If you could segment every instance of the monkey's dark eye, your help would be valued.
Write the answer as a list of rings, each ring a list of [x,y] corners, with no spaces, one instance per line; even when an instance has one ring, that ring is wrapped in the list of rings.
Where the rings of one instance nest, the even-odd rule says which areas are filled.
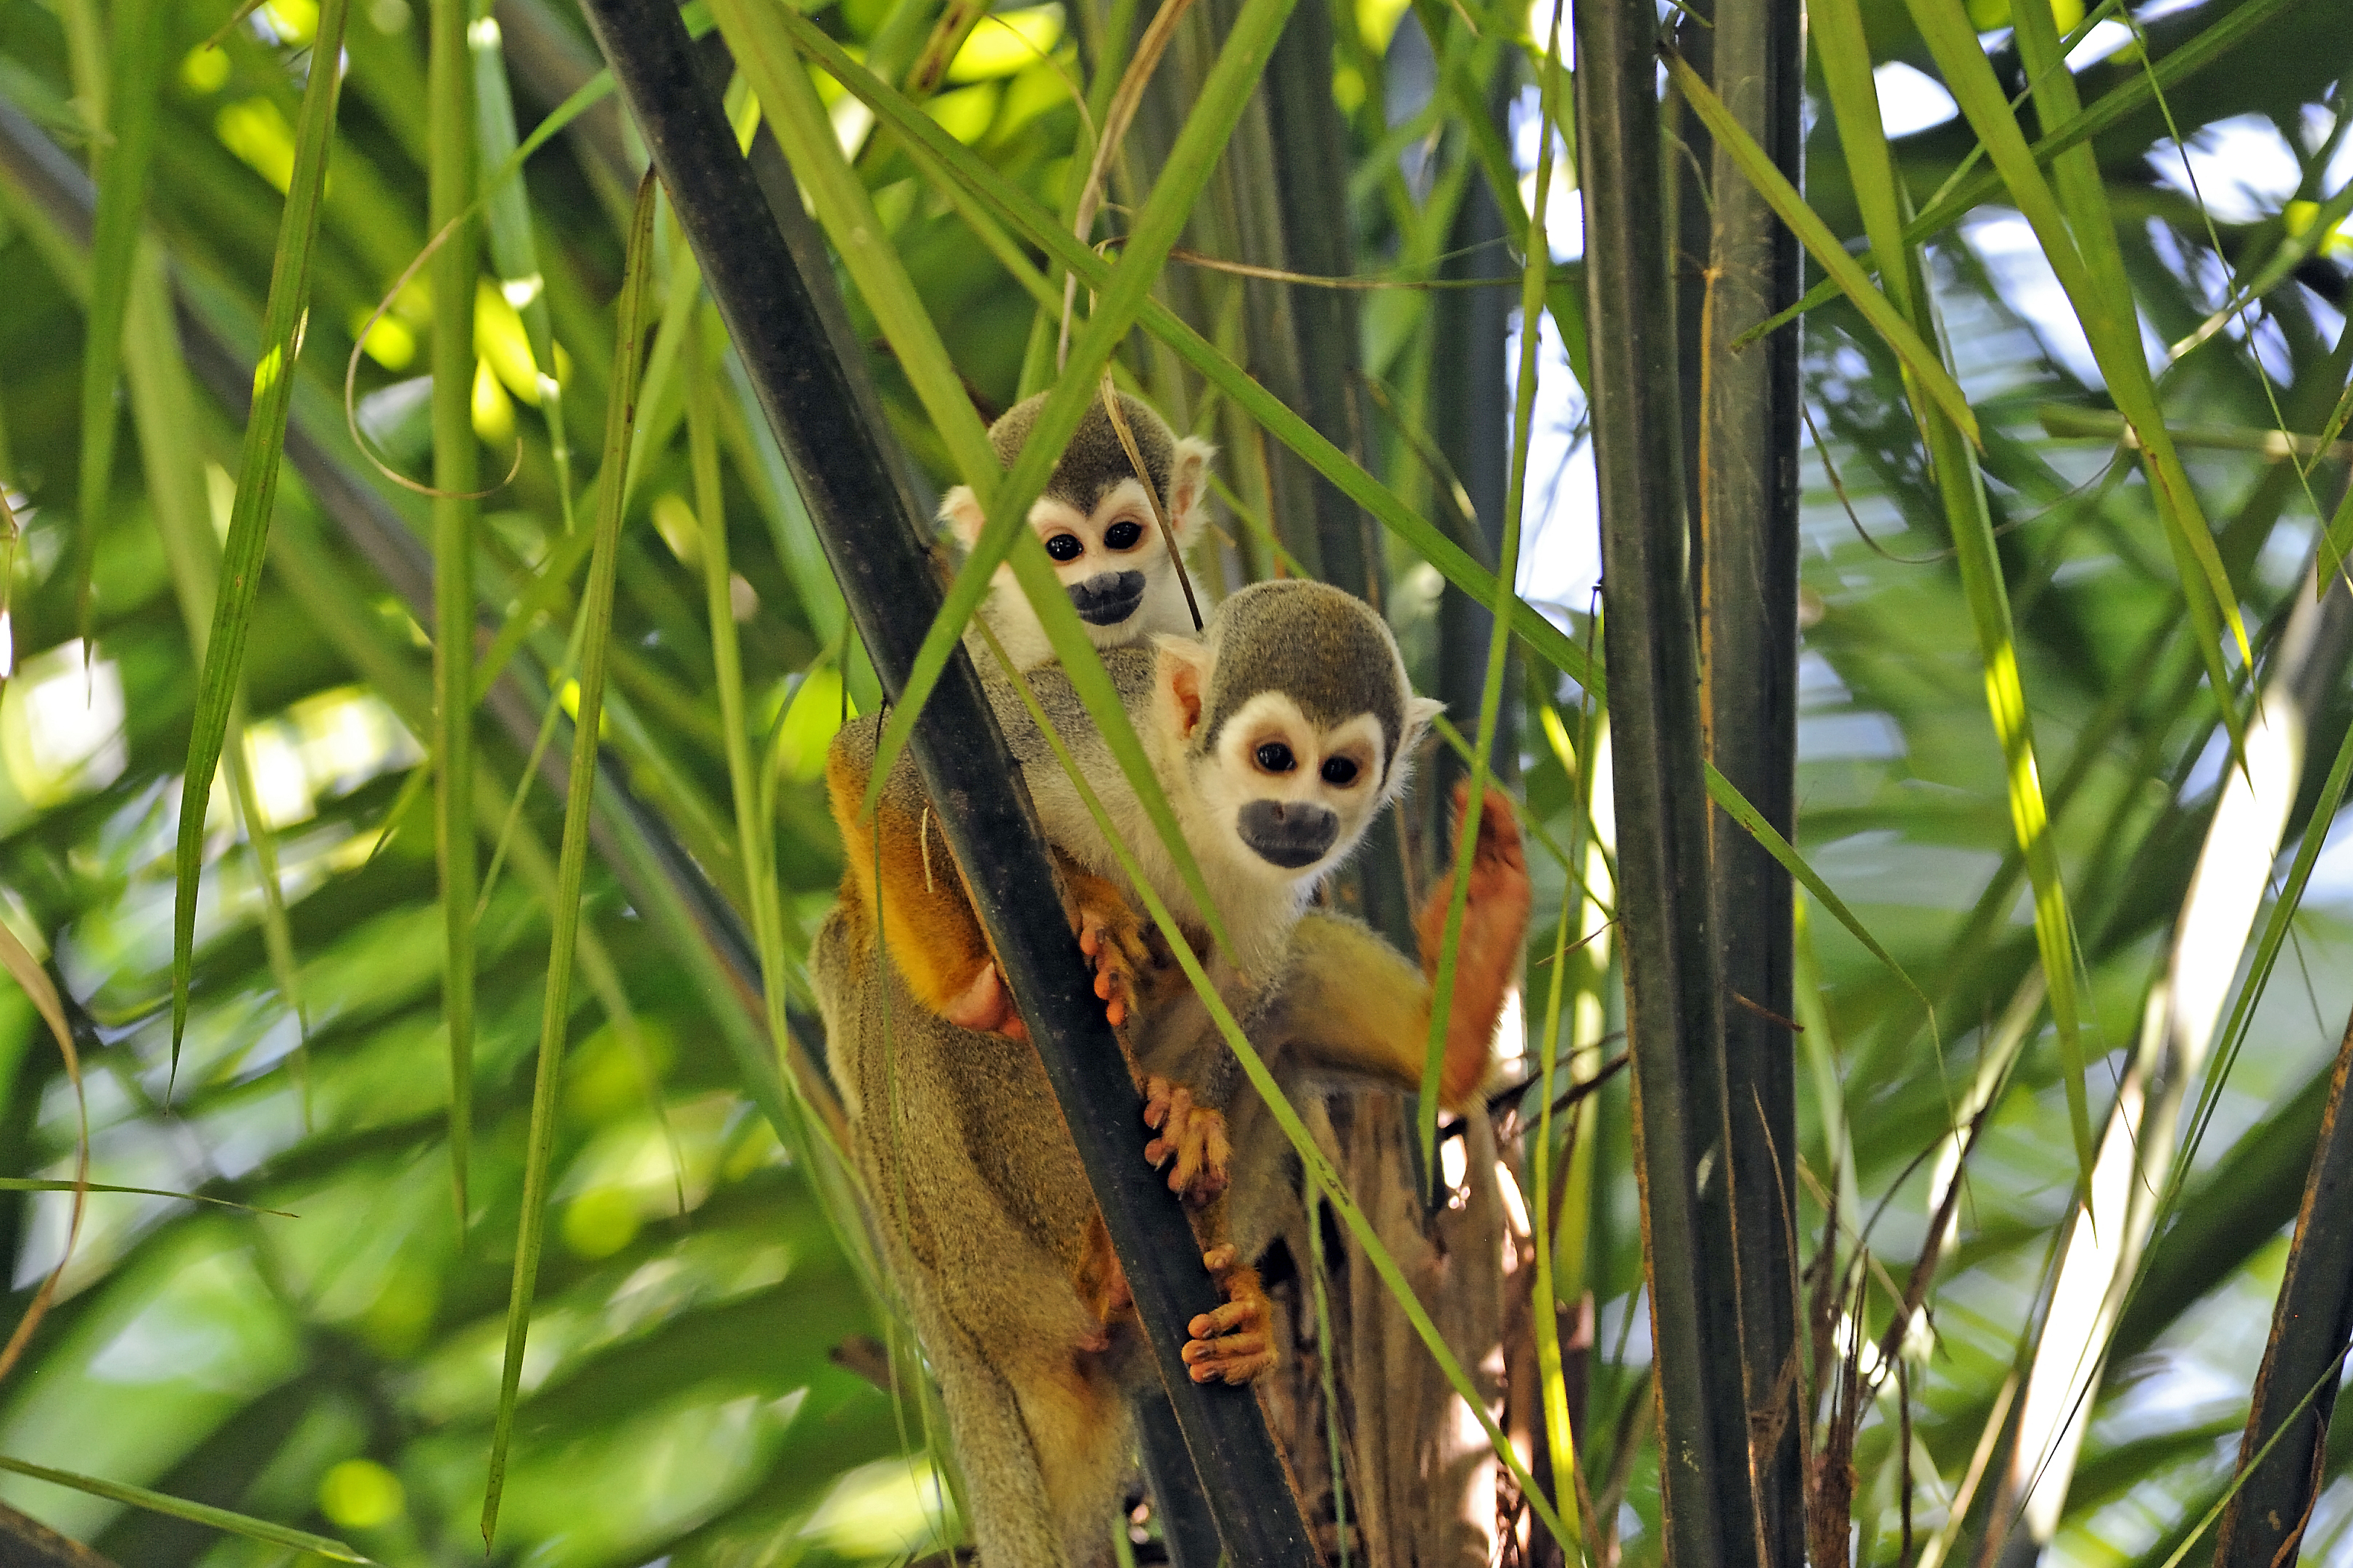
[[[1055,562],[1065,563],[1077,559],[1084,551],[1083,542],[1074,533],[1063,532],[1053,535],[1045,542],[1046,551]]]
[[[1284,773],[1292,771],[1296,765],[1294,755],[1288,746],[1279,742],[1271,742],[1258,746],[1254,754],[1258,765],[1265,771],[1271,773]]]
[[[1334,757],[1325,762],[1321,770],[1321,775],[1324,782],[1336,786],[1346,786],[1354,783],[1359,772],[1358,763],[1345,757]]]
[[[1144,531],[1140,524],[1131,520],[1124,520],[1112,525],[1105,532],[1104,542],[1111,549],[1123,552],[1133,548],[1141,541]]]

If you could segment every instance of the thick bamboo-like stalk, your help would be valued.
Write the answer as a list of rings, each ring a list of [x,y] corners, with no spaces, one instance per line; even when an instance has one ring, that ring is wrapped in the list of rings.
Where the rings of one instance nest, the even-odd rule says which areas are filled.
[[[2239,1461],[2242,1486],[2221,1517],[2214,1568],[2270,1568],[2293,1562],[2324,1479],[2324,1455],[2348,1337],[2353,1334],[2353,1120],[2345,1116],[2348,1073],[2353,1073],[2353,1021],[2348,1022],[2330,1082],[2328,1098],[2275,1308],[2269,1342],[2255,1384]]]
[[[969,660],[959,651],[951,657],[913,733],[913,751],[948,837],[1054,1088],[1135,1298],[1140,1318],[1229,1556],[1238,1563],[1312,1563],[1308,1535],[1253,1395],[1243,1390],[1193,1384],[1178,1355],[1187,1320],[1219,1304],[1179,1206],[1139,1155],[1135,1092],[1070,931],[1035,913],[1060,906],[1029,803]],[[591,0],[584,8],[641,131],[809,510],[878,671],[895,696],[941,601],[911,498],[881,446],[882,416],[870,386],[851,374],[778,233],[674,9],[658,0]]]
[[[1695,454],[1704,648],[1703,698],[1710,761],[1787,840],[1794,842],[1799,522],[1799,340],[1795,324],[1738,352],[1738,337],[1796,300],[1801,287],[1799,245],[1724,149],[1714,149],[1710,235],[1698,322],[1701,381],[1684,392],[1701,419]],[[1725,986],[1763,1011],[1733,1005],[1724,1014],[1725,1077],[1747,1404],[1757,1436],[1754,1464],[1766,1562],[1794,1568],[1803,1561],[1803,1415],[1791,1359],[1797,1349],[1795,1041],[1779,1018],[1793,1017],[1793,899],[1788,874],[1753,837],[1719,814],[1711,817],[1716,924]],[[1804,44],[1799,0],[1715,0],[1711,40],[1718,97],[1793,184],[1799,180]]]
[[[1703,776],[1699,675],[1682,482],[1673,316],[1662,238],[1654,9],[1644,0],[1577,0],[1578,158],[1584,195],[1593,426],[1601,516],[1605,608],[1630,1050],[1633,1058],[1637,1151],[1658,1391],[1664,1549],[1674,1563],[1747,1565],[1761,1560],[1750,1473],[1725,1089],[1723,1005],[1708,866],[1706,803],[1693,783]]]

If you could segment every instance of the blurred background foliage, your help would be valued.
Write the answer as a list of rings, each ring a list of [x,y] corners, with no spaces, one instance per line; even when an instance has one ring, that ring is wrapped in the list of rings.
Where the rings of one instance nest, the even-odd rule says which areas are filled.
[[[176,424],[139,412],[135,384],[101,495],[83,493],[86,242],[20,160],[0,174],[0,460],[16,529],[0,619],[0,916],[79,1003],[94,1180],[227,1200],[95,1194],[55,1304],[0,1394],[0,1451],[343,1538],[388,1564],[478,1561],[561,807],[543,784],[478,919],[480,1017],[470,1215],[450,1203],[443,952],[428,789],[430,646],[397,549],[347,526],[351,497],[290,468],[245,667],[244,754],[260,821],[215,786],[194,980],[195,1010],[175,1069],[168,1005],[172,850],[197,668],[166,543],[172,486],[227,530],[242,414],[200,397]],[[825,742],[874,687],[742,375],[720,349],[673,226],[660,232],[668,290],[639,424],[605,741],[636,805],[613,810],[589,896],[501,1560],[549,1564],[902,1563],[942,1531],[920,1403],[884,1393],[888,1303],[868,1287],[745,1054],[766,1050],[712,921],[648,898],[649,865],[692,870],[747,910],[683,425],[687,387],[723,386],[727,559],[754,744],[776,779],[774,826],[789,950],[831,897],[839,855],[818,784]],[[2047,1300],[2076,1177],[2057,1058],[2031,996],[2034,942],[1959,579],[1892,354],[1842,302],[1805,322],[1804,381],[1823,445],[1805,453],[1799,844],[1820,873],[1928,990],[1942,1027],[1928,1035],[1912,994],[1818,909],[1801,937],[1799,1232],[1810,1254],[1840,1193],[1844,1248],[1907,1260],[1918,1251],[1956,1118],[1993,1108],[1935,1298],[1935,1331],[1906,1340],[1908,1426],[1883,1384],[1861,1427],[1856,1552],[1894,1562],[1906,1495],[1925,1541],[1987,1464]],[[2224,774],[2227,747],[2144,480],[2080,416],[2105,407],[2098,374],[2022,219],[1989,202],[1926,254],[1956,366],[1985,431],[1985,468],[2088,982],[2094,1105],[2122,1073]],[[2054,1546],[2077,1563],[2166,1562],[2229,1478],[2353,969],[2353,856],[2333,839],[2115,1341]],[[2340,404],[2349,238],[2346,17],[2333,0],[2295,5],[2095,146],[2152,353],[2184,340],[2293,241],[2304,257],[2161,382],[2168,416],[2243,437],[2323,429]],[[1186,244],[1208,256],[1412,279],[1510,268],[1541,135],[1527,73],[1531,19],[1510,5],[1336,0],[1324,68],[1274,85]],[[18,118],[85,168],[125,106],[101,101],[124,26],[152,29],[160,132],[142,205],[184,319],[251,361],[317,24],[314,0],[0,0],[0,94]],[[470,399],[486,477],[520,466],[483,505],[479,574],[487,637],[562,546],[612,358],[627,195],[643,151],[608,100],[526,166],[540,290],[480,263]],[[359,342],[354,425],[386,465],[429,471],[431,299],[424,274],[393,289],[426,239],[426,16],[410,0],[358,0],[294,418],[328,465],[414,541],[427,506],[377,478],[343,430],[334,371]],[[1324,379],[1359,398],[1356,445],[1372,470],[1451,532],[1498,519],[1502,307],[1401,287],[1356,295],[1337,362],[1306,356],[1283,311],[1324,295],[1178,259],[1165,295],[1282,397]],[[1564,1233],[1563,1300],[1594,1301],[1577,1451],[1626,1561],[1656,1560],[1642,1269],[1621,1078],[1590,1101]],[[1091,146],[1073,93],[1101,108],[1136,7],[1076,0],[1008,8],[969,26],[924,107],[958,142],[1067,213]],[[1050,368],[1050,310],[820,74],[836,129],[976,402],[993,414]],[[2257,645],[2277,636],[2346,481],[2341,443],[2306,472],[2240,438],[2188,454]],[[1581,639],[1597,572],[1575,291],[1556,290],[1536,416],[1522,590]],[[1287,459],[1142,338],[1120,373],[1225,448],[1224,540],[1203,564],[1226,584],[1273,570],[1268,519],[1287,547],[1313,552]],[[1313,267],[1314,235],[1269,246],[1249,204],[1268,181],[1282,94],[1329,92],[1346,144],[1336,259]],[[0,1175],[69,1176],[75,1097],[31,1005],[0,992]],[[1972,153],[1934,61],[1894,0],[1863,8],[1900,170],[1916,202]],[[125,1565],[267,1563],[287,1551],[21,1478],[0,1495]],[[564,0],[498,0],[478,46],[530,128],[600,63]],[[568,696],[566,588],[523,631],[515,698],[485,710],[479,809],[487,849],[551,690]],[[1514,692],[1529,813],[1559,846],[1583,842],[1574,687]],[[1393,544],[1387,605],[1424,690],[1455,690],[1485,654],[1441,609],[1439,577]],[[2155,0],[2077,50],[2086,101],[2239,10],[2242,0]],[[902,77],[941,19],[927,0],[849,0],[811,9],[859,57]],[[54,1192],[0,1201],[0,1255],[19,1310],[63,1253],[69,1201]],[[2349,724],[2342,652],[2311,709],[2292,846]],[[947,457],[848,288],[895,430],[933,487]],[[1578,964],[1566,1019],[1582,1072],[1598,1065],[1618,1015],[1604,956]],[[1862,227],[1828,114],[1810,118],[1808,199],[1842,237]],[[2353,1562],[2353,1442],[2330,1448],[2306,1551]],[[1174,112],[1148,100],[1113,207],[1139,203]],[[134,301],[124,363],[134,384],[182,352]],[[1214,18],[1196,17],[1155,89],[1183,108]],[[1552,204],[1554,258],[1573,277],[1581,245],[1570,163]],[[2022,86],[2001,0],[1968,7],[2011,92]],[[527,315],[543,300],[561,390],[562,461]],[[1539,856],[1535,931],[1548,942],[1567,880]],[[273,855],[291,947],[273,959],[264,850]]]

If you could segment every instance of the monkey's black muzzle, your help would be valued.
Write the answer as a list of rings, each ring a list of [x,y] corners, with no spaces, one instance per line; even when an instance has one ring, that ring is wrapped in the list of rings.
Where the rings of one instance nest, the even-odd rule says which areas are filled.
[[[1067,592],[1080,617],[1092,626],[1105,626],[1118,625],[1133,616],[1139,606],[1147,583],[1142,571],[1102,572],[1079,584],[1069,584]]]
[[[1246,845],[1268,862],[1284,868],[1296,869],[1314,864],[1330,851],[1338,836],[1340,824],[1337,814],[1329,808],[1309,803],[1259,800],[1244,805],[1238,814],[1238,833]]]

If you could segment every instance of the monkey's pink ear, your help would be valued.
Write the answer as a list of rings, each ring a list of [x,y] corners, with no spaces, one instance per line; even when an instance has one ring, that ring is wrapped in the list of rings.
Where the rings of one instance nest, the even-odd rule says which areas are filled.
[[[1408,700],[1404,717],[1404,733],[1398,750],[1401,759],[1412,753],[1419,744],[1437,716],[1445,712],[1447,705],[1443,701],[1416,695]]]
[[[939,521],[947,523],[959,542],[968,550],[976,545],[986,521],[986,515],[968,486],[957,485],[948,489],[943,498],[938,515]]]
[[[1208,516],[1208,466],[1217,449],[1202,438],[1188,436],[1177,440],[1170,489],[1171,521],[1179,548],[1190,549]]]
[[[1153,713],[1156,723],[1166,732],[1181,740],[1188,740],[1201,720],[1210,669],[1210,656],[1206,645],[1188,637],[1163,634],[1155,638],[1157,651]]]

